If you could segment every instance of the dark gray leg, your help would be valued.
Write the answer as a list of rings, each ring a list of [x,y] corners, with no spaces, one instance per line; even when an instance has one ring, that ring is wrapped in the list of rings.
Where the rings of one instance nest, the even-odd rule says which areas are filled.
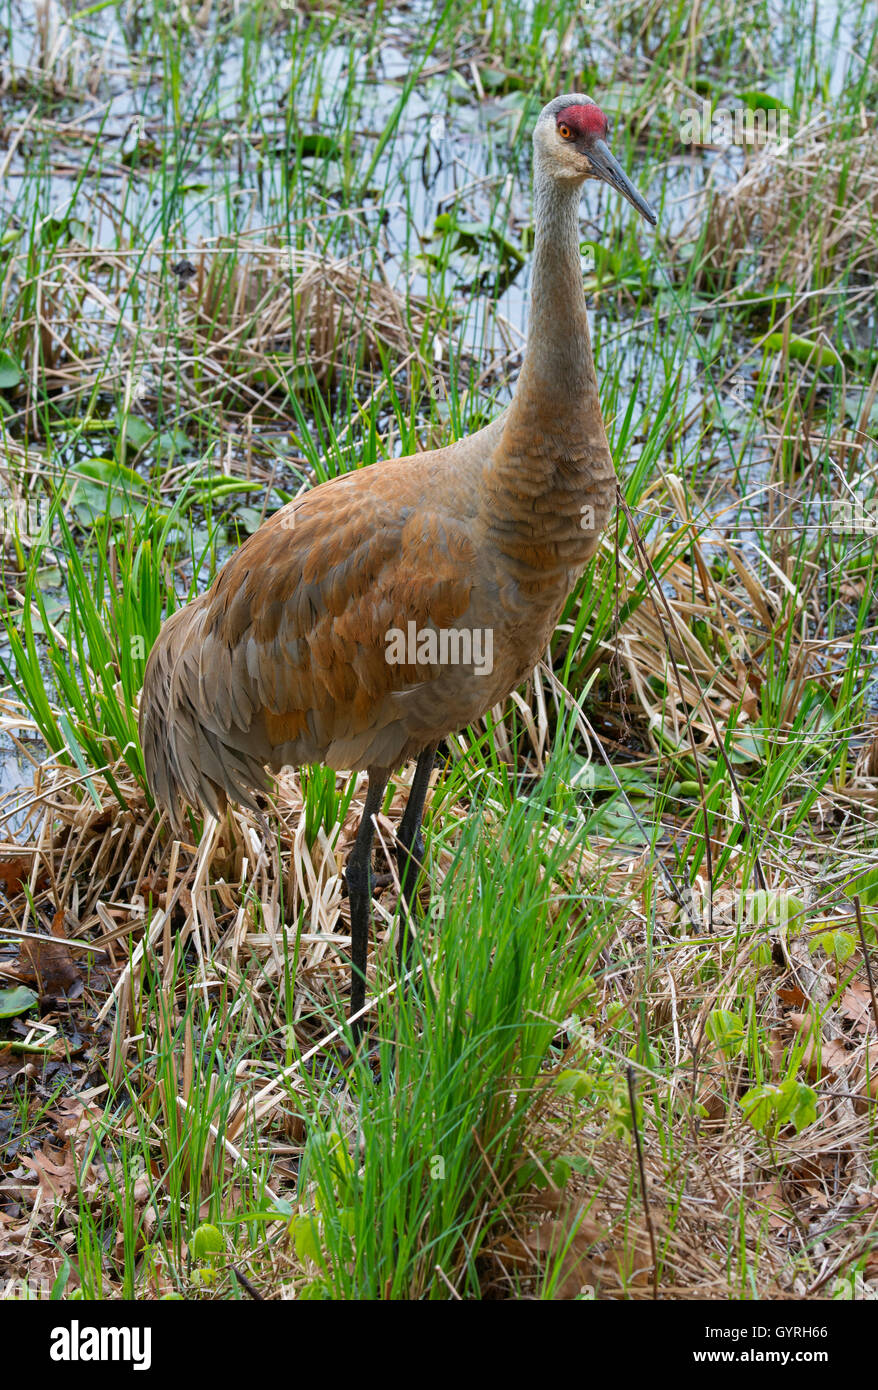
[[[403,907],[400,920],[398,940],[398,955],[400,970],[405,967],[410,929],[414,922],[416,905],[415,892],[424,857],[424,845],[421,829],[422,816],[431,773],[434,765],[436,748],[435,744],[424,749],[418,758],[409,796],[397,834],[397,859]]]
[[[349,896],[351,925],[351,980],[350,1013],[355,1014],[365,1005],[366,972],[371,916],[371,895],[372,881],[371,862],[374,833],[373,817],[380,812],[389,773],[378,769],[370,769],[365,807],[355,842],[346,863],[346,878]],[[355,1044],[359,1041],[363,1026],[362,1019],[352,1024],[352,1034]]]

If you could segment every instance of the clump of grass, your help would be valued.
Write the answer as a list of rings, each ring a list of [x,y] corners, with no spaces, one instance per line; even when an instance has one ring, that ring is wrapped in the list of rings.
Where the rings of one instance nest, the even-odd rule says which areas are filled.
[[[461,1296],[479,1296],[481,1252],[512,1216],[531,1171],[525,1160],[529,1116],[547,1079],[542,1071],[562,1021],[582,997],[582,980],[602,945],[606,914],[592,913],[586,922],[570,884],[582,843],[582,831],[546,833],[554,782],[551,772],[535,800],[513,803],[496,839],[481,836],[477,818],[465,827],[439,894],[432,897],[430,917],[437,934],[419,943],[424,975],[410,987],[410,996],[380,1007],[380,1071],[395,1084],[374,1087],[366,1064],[357,1066],[357,1117],[353,1128],[349,1110],[336,1110],[309,1087],[309,1138],[304,1151],[298,1222],[307,1224],[298,1249],[314,1270],[306,1286],[337,1298],[447,1298],[450,1286]]]
[[[411,295],[406,303],[361,254],[344,259],[282,244],[271,227],[257,235],[241,236],[187,252],[168,250],[158,265],[154,257],[102,254],[100,269],[100,302],[106,312],[93,312],[94,284],[83,279],[83,247],[76,242],[55,246],[39,267],[30,271],[13,247],[8,271],[18,289],[18,303],[10,306],[7,357],[19,374],[6,402],[12,418],[34,409],[33,384],[49,399],[63,391],[65,412],[79,399],[93,411],[95,393],[109,388],[108,362],[129,381],[140,410],[174,398],[177,418],[196,417],[220,405],[229,421],[248,419],[266,422],[291,393],[317,386],[324,391],[340,379],[381,370],[386,354],[424,360],[442,316]],[[130,305],[136,305],[137,331],[119,343]],[[38,302],[44,333],[35,335],[32,306]]]
[[[861,277],[873,277],[878,266],[875,232],[875,208],[878,195],[878,162],[874,132],[852,116],[814,120],[782,142],[768,142],[755,153],[729,188],[710,193],[706,214],[701,206],[690,224],[700,244],[699,285],[771,294],[781,285],[803,297],[809,290],[825,291],[830,286],[863,284]]]
[[[142,786],[146,786],[135,715],[147,657],[166,613],[175,606],[176,598],[166,553],[177,518],[174,511],[158,517],[151,513],[125,527],[114,527],[104,514],[86,551],[58,503],[50,509],[43,527],[44,536],[32,548],[21,603],[11,604],[8,592],[0,615],[9,643],[10,658],[0,655],[0,667],[18,699],[28,707],[48,748],[73,763],[83,775],[100,769],[123,807],[127,804],[115,777],[120,760]],[[69,603],[65,613],[52,622],[39,581],[40,569],[54,527],[57,531],[57,546],[52,547],[53,558],[63,565]],[[46,667],[51,673],[54,691],[45,682]],[[93,786],[86,782],[93,799],[99,801]]]

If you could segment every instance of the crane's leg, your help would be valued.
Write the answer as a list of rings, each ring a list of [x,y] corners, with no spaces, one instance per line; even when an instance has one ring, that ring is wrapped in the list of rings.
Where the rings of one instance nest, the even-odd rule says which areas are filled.
[[[372,882],[371,861],[375,829],[373,819],[380,811],[389,775],[388,771],[370,768],[366,801],[357,836],[346,865],[346,879],[348,888],[351,924],[351,980],[350,1013],[355,1014],[365,1005],[366,971],[371,915],[371,894]],[[359,1041],[363,1026],[360,1020],[352,1024],[352,1033],[355,1044]]]
[[[433,744],[424,749],[418,758],[409,796],[397,834],[397,860],[404,911],[401,915],[398,940],[398,956],[400,969],[405,968],[409,933],[415,918],[415,892],[424,857],[424,843],[421,831],[422,817],[437,745]]]

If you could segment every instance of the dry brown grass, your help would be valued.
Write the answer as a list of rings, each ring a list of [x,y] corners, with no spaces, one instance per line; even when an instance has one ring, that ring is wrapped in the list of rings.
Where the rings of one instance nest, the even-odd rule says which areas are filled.
[[[96,388],[142,409],[172,399],[178,421],[220,408],[229,424],[276,422],[286,396],[315,383],[324,389],[355,372],[368,377],[384,351],[394,360],[394,374],[404,374],[415,360],[434,373],[421,358],[422,343],[432,343],[435,311],[410,296],[406,302],[390,286],[379,259],[372,254],[341,258],[286,246],[272,228],[187,249],[153,247],[135,251],[98,251],[74,241],[56,248],[50,262],[34,276],[29,274],[24,255],[11,255],[0,289],[0,317],[14,304],[29,307],[10,324],[28,383],[14,398],[10,424],[27,415],[40,428],[34,406],[41,389],[73,401],[87,401]]]
[[[704,227],[704,249],[698,277],[701,284],[726,290],[737,282],[739,288],[773,290],[779,282],[796,286],[797,295],[849,281],[851,275],[873,276],[878,268],[878,242],[874,236],[878,207],[878,157],[873,114],[863,113],[860,129],[851,130],[850,123],[819,117],[785,140],[765,144],[747,164],[731,188],[718,192],[708,184],[689,223],[690,232],[698,237]]]

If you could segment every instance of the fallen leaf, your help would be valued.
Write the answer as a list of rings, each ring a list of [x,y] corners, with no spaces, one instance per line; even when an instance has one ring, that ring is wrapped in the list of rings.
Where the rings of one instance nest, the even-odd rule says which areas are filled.
[[[778,1182],[774,1181],[757,1189],[755,1195],[756,1203],[769,1211],[768,1223],[771,1228],[777,1231],[786,1229],[792,1223],[792,1216],[788,1204],[784,1198]]]
[[[794,985],[791,989],[778,988],[778,994],[779,998],[783,1004],[795,1009],[800,1009],[810,1002],[798,985]]]
[[[55,914],[52,924],[53,936],[40,941],[28,940],[22,941],[19,953],[17,976],[25,983],[34,984],[43,996],[75,997],[82,991],[82,977],[63,938],[63,910]]]
[[[819,1077],[825,1080],[831,1079],[851,1061],[851,1056],[841,1041],[823,1038],[819,1031],[815,1031],[815,1023],[813,1015],[793,1012],[788,1015],[788,1020],[797,1031],[809,1035],[800,1061],[811,1081]]]
[[[47,1112],[47,1116],[55,1122],[57,1137],[67,1139],[78,1137],[83,1134],[93,1134],[96,1126],[103,1118],[102,1112],[97,1107],[84,1105],[82,1101],[75,1097],[67,1097],[62,1099],[56,1109]]]
[[[21,1155],[21,1163],[37,1175],[41,1187],[45,1195],[53,1200],[58,1197],[67,1195],[75,1188],[77,1179],[76,1166],[74,1155],[69,1146],[55,1147],[47,1142],[42,1148],[29,1157]]]
[[[615,1284],[614,1270],[607,1267],[605,1258],[591,1248],[606,1238],[607,1232],[579,1208],[573,1207],[563,1193],[550,1190],[533,1196],[531,1211],[544,1213],[544,1218],[531,1225],[524,1236],[507,1236],[498,1243],[504,1264],[512,1263],[529,1272],[541,1270],[552,1274],[553,1297],[557,1300],[573,1300],[586,1289],[593,1290],[610,1275]]]
[[[33,866],[33,855],[20,855],[18,856],[0,856],[0,881],[3,885],[3,890],[8,897],[13,897],[21,891],[23,884],[29,882]],[[48,884],[48,876],[43,869],[38,875],[35,887],[36,891],[40,891]]]
[[[855,1024],[857,1031],[862,1032],[868,1031],[872,1021],[872,1014],[871,995],[867,984],[859,981],[853,981],[845,991],[838,1003],[842,1013]]]
[[[771,1079],[776,1082],[783,1074],[786,1049],[786,1043],[781,1033],[776,1030],[772,1030],[769,1035],[768,1047],[771,1064]]]
[[[15,1052],[9,1046],[5,1046],[0,1049],[0,1081],[8,1081],[18,1074],[27,1063],[28,1059],[27,1055]]]

